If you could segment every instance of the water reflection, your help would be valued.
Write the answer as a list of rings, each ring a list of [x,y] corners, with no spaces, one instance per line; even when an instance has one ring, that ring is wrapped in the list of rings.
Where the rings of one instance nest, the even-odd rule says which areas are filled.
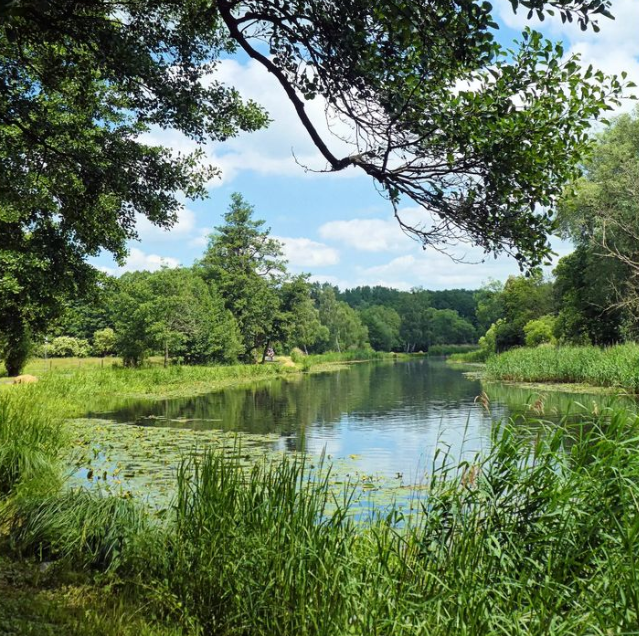
[[[494,421],[521,413],[557,418],[575,401],[585,405],[601,400],[601,396],[585,394],[569,395],[492,385],[485,386],[442,361],[424,360],[391,364],[360,364],[343,371],[313,375],[300,375],[239,389],[229,389],[198,397],[161,401],[135,401],[111,412],[89,414],[121,422],[149,426],[176,427],[279,434],[278,449],[319,453],[323,450],[334,460],[342,458],[352,460],[360,473],[383,474],[389,477],[400,476],[414,484],[432,466],[437,448],[449,450],[454,459],[469,458],[488,444]],[[475,399],[485,390],[490,401],[489,405]]]

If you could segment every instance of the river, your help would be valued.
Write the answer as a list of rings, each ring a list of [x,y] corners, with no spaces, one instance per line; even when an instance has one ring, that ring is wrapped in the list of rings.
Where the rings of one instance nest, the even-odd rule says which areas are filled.
[[[496,422],[521,415],[553,421],[569,411],[590,411],[606,397],[594,394],[570,394],[493,384],[485,385],[444,360],[424,358],[407,362],[354,364],[343,370],[317,374],[293,375],[280,379],[190,398],[161,401],[136,401],[106,413],[90,413],[89,417],[146,427],[172,428],[234,432],[262,438],[269,449],[276,451],[303,451],[315,456],[325,452],[331,462],[352,462],[359,475],[376,475],[388,479],[402,479],[406,483],[420,483],[444,451],[455,461],[472,458],[489,444]],[[533,422],[521,423],[523,433],[533,436],[537,425]]]

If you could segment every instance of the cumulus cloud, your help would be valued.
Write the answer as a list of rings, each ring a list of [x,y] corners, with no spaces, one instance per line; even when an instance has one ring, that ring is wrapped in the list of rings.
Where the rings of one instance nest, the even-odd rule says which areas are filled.
[[[323,239],[340,242],[359,251],[372,252],[382,252],[402,250],[408,248],[412,242],[410,238],[404,234],[395,220],[371,219],[353,219],[327,222],[319,228],[319,234]]]
[[[417,241],[402,230],[397,219],[360,218],[358,219],[330,221],[319,227],[319,234],[323,239],[340,242],[359,251],[368,252],[383,252],[404,251],[412,249],[419,245]],[[425,210],[415,207],[408,207],[399,211],[399,216],[405,224],[415,228],[427,228],[430,223],[430,218]]]
[[[297,238],[273,236],[274,239],[281,243],[284,255],[290,265],[294,267],[321,267],[334,265],[340,262],[339,252],[335,249],[319,242],[313,241],[307,238]]]
[[[137,271],[156,271],[164,267],[175,268],[180,266],[179,260],[172,257],[162,256],[155,254],[148,254],[136,247],[130,249],[125,265],[112,267],[104,266],[98,266],[98,269],[108,274],[118,276],[126,272]]]
[[[196,216],[194,212],[187,208],[182,208],[178,213],[178,217],[176,222],[171,228],[167,229],[158,226],[154,224],[145,216],[140,214],[136,215],[136,228],[140,241],[171,241],[190,237],[194,232],[196,228]]]

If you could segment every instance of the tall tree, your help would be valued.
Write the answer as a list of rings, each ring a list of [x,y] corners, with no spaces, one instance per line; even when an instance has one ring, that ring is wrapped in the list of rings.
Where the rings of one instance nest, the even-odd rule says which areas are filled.
[[[261,352],[273,335],[274,321],[280,309],[280,299],[278,289],[287,277],[280,243],[269,237],[269,230],[264,227],[264,221],[253,219],[254,208],[246,202],[240,194],[234,193],[228,210],[224,216],[224,223],[211,235],[208,249],[197,265],[201,275],[219,291],[227,308],[236,320],[240,331],[243,348],[242,356],[245,361],[253,360],[257,352]]]
[[[204,196],[206,182],[216,171],[201,164],[202,152],[182,155],[144,140],[151,126],[172,127],[198,142],[208,139],[223,140],[241,130],[251,131],[266,124],[266,115],[252,103],[243,104],[237,92],[209,78],[220,52],[234,49],[214,18],[202,20],[207,5],[199,0],[111,2],[100,0],[19,0],[0,4],[0,306],[0,327],[7,360],[14,360],[29,332],[41,331],[60,312],[65,300],[94,285],[96,273],[84,259],[107,249],[120,261],[126,256],[125,241],[135,237],[135,216],[140,213],[161,226],[171,226],[180,207],[176,192],[181,191],[188,197]],[[23,361],[11,362],[11,374],[18,371]]]
[[[380,305],[374,305],[364,309],[359,313],[363,324],[367,327],[371,346],[376,350],[385,351],[391,351],[400,346],[400,336],[401,318],[397,311],[391,307],[387,307]]]
[[[124,274],[120,281],[120,293],[116,300],[117,309],[116,316],[117,349],[126,364],[137,365],[143,362],[149,353],[162,353],[166,365],[172,360],[195,364],[218,362],[234,362],[241,351],[237,327],[230,313],[225,309],[221,297],[213,292],[201,278],[189,268],[165,269],[155,273],[139,272]]]
[[[598,298],[593,300],[593,305],[599,305],[599,310],[610,309],[609,317],[613,315],[615,309],[626,308],[634,317],[639,318],[639,108],[631,115],[623,115],[615,120],[600,136],[592,154],[586,162],[584,176],[566,192],[560,211],[560,220],[564,231],[581,249],[581,258],[585,258],[585,252],[589,252],[588,260],[600,262],[609,275],[608,280],[601,282],[608,291],[608,307],[601,307],[602,291],[593,290]],[[615,263],[607,265],[602,262],[606,259]]]
[[[328,330],[329,334],[326,345],[327,349],[341,352],[350,349],[364,348],[368,343],[368,330],[363,324],[357,311],[353,309],[346,303],[337,299],[335,291],[330,285],[326,284],[321,287],[317,293],[319,314],[321,322]]]

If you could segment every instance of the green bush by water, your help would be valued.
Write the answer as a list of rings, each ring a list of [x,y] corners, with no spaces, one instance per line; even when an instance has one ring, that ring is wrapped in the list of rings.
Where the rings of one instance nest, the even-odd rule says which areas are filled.
[[[635,393],[639,392],[639,345],[633,343],[603,348],[588,346],[579,347],[567,346],[556,347],[542,346],[532,349],[526,348],[514,349],[493,357],[487,361],[486,376],[491,379],[520,382],[547,382],[580,383],[604,387],[616,387]]]

